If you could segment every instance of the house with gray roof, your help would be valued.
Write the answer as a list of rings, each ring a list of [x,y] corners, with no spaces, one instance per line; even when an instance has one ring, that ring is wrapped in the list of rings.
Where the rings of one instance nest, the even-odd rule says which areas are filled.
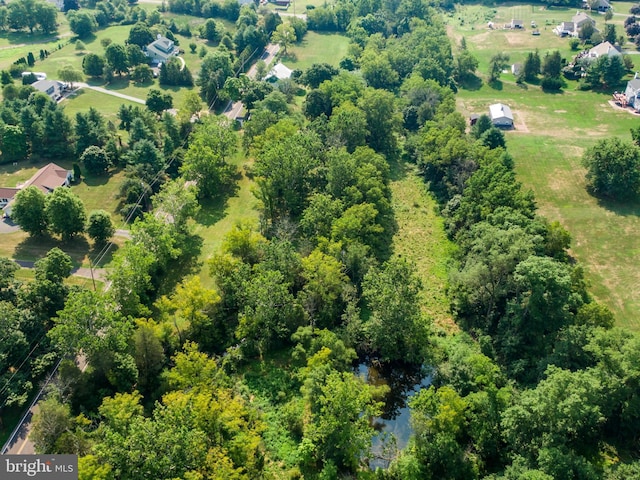
[[[509,106],[501,103],[491,104],[489,108],[490,114],[490,118],[494,126],[504,128],[513,128],[514,124],[514,120],[512,112]]]
[[[43,79],[45,80],[38,80],[30,85],[39,91],[48,95],[52,100],[56,101],[61,98],[65,85],[64,83],[59,81],[49,80]]]
[[[638,78],[638,73],[636,73],[633,80],[628,81],[624,94],[627,105],[633,107],[636,111],[640,111],[640,78]]]
[[[617,56],[621,56],[621,52],[613,45],[609,42],[605,41],[592,48],[588,51],[587,58],[591,60],[596,59],[602,56],[606,56],[610,57]]]
[[[161,35],[158,35],[156,40],[150,44],[146,46],[144,50],[146,55],[152,64],[165,63],[170,57],[179,55],[179,49],[175,46],[175,42]]]

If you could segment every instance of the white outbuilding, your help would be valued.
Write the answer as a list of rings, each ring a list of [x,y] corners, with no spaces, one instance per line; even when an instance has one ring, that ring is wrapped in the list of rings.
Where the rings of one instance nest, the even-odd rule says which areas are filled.
[[[514,120],[512,112],[509,106],[501,103],[496,103],[489,106],[491,120],[494,126],[498,127],[507,128],[513,128]]]

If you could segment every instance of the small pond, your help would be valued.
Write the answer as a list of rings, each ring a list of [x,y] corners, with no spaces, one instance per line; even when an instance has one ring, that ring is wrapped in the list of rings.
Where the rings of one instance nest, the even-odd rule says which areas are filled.
[[[373,438],[373,458],[369,459],[369,464],[372,469],[389,467],[387,458],[392,458],[394,449],[400,450],[405,448],[412,432],[410,421],[410,410],[408,403],[412,395],[431,384],[430,368],[424,366],[400,364],[385,364],[372,360],[358,364],[355,372],[371,385],[379,386],[386,385],[390,388],[385,398],[385,403],[382,415],[373,419],[374,425],[379,433]],[[395,449],[391,447],[391,452],[385,452],[385,444],[389,444],[389,439],[392,435],[395,439]]]

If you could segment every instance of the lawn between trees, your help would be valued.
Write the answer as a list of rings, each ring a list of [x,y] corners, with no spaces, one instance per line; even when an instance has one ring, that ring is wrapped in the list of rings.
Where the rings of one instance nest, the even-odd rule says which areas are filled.
[[[516,129],[506,133],[508,149],[515,160],[515,168],[520,180],[535,192],[541,215],[559,220],[572,236],[572,253],[586,269],[586,275],[594,295],[612,309],[619,324],[635,330],[640,329],[637,312],[640,307],[640,273],[636,267],[640,260],[637,239],[640,234],[640,202],[612,203],[593,197],[586,191],[585,170],[581,163],[583,152],[605,138],[616,136],[629,141],[631,128],[637,126],[638,117],[610,105],[611,92],[578,91],[577,82],[569,81],[563,92],[555,94],[545,93],[536,85],[518,86],[512,73],[503,73],[496,84],[461,88],[457,95],[458,108],[465,114],[488,112],[489,105],[498,101],[509,105],[514,113]],[[575,9],[554,8],[548,11],[539,5],[510,5],[493,9],[477,6],[464,6],[460,12],[449,17],[449,33],[457,44],[464,35],[469,48],[479,61],[478,73],[484,77],[488,70],[488,60],[497,50],[510,54],[510,64],[524,60],[525,55],[538,47],[542,57],[546,51],[558,49],[564,58],[570,59],[577,53],[570,51],[568,40],[560,38],[551,32],[552,27],[575,14]],[[525,31],[487,30],[487,22],[493,18],[497,25],[508,22],[519,15],[526,25]],[[532,36],[529,26],[530,19],[535,19],[541,30],[541,37]],[[616,12],[626,13],[630,4],[615,2]],[[592,14],[601,27],[604,23],[604,15]],[[612,21],[621,25],[626,16],[616,15]],[[628,75],[616,89],[624,90]],[[637,56],[631,56],[636,63],[640,60]]]

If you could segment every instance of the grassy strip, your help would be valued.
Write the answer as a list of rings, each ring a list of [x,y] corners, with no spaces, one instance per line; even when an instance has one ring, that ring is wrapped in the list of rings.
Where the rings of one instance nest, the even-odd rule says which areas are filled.
[[[449,311],[449,303],[445,293],[447,274],[447,262],[454,246],[446,237],[442,218],[436,212],[436,202],[427,191],[423,181],[416,173],[416,169],[408,164],[401,164],[394,169],[393,179],[390,185],[392,193],[392,204],[398,229],[393,239],[393,248],[395,253],[406,258],[415,265],[423,284],[423,312],[434,320],[436,325],[448,331],[456,330],[456,326]]]

